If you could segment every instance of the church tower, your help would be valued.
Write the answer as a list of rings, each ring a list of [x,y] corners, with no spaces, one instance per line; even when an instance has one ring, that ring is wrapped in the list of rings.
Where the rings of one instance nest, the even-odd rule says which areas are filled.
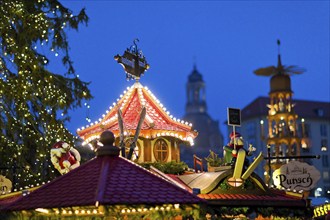
[[[206,86],[201,73],[197,69],[195,64],[193,69],[188,77],[188,81],[186,84],[186,94],[187,100],[185,108],[185,114],[183,119],[192,123],[193,129],[197,130],[198,134],[194,141],[195,142],[194,146],[190,147],[181,147],[181,152],[180,153],[181,157],[181,161],[186,162],[191,168],[193,161],[193,157],[194,153],[198,157],[203,159],[208,156],[211,150],[218,154],[222,153],[223,141],[223,136],[220,131],[219,126],[218,120],[213,120],[207,112],[206,93]]]
[[[187,102],[186,105],[186,114],[191,114],[206,113],[207,109],[207,107],[205,99],[205,82],[204,82],[201,74],[197,71],[196,66],[195,64],[193,70],[191,73],[188,77],[188,82],[186,85]]]
[[[278,54],[278,62],[277,67],[273,66],[259,69],[255,71],[255,75],[271,76],[270,83],[269,102],[271,102],[267,105],[269,109],[267,118],[268,120],[268,134],[266,138],[267,147],[271,157],[279,157],[279,158],[271,160],[265,167],[265,171],[270,174],[275,170],[281,167],[282,165],[287,163],[290,159],[280,159],[280,157],[290,156],[300,156],[301,144],[301,139],[298,134],[297,128],[298,128],[297,124],[298,116],[294,110],[294,104],[292,101],[293,92],[291,88],[291,80],[290,75],[295,74],[299,74],[304,71],[294,66],[289,66],[287,67],[282,65],[280,51]],[[266,182],[269,182],[269,175],[266,175]],[[278,47],[280,46],[280,42],[278,39]]]

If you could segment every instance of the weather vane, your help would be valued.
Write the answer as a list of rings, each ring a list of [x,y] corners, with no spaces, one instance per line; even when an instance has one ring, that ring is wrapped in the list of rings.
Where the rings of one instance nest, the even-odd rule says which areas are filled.
[[[146,60],[142,52],[142,50],[138,49],[137,45],[138,39],[135,39],[133,42],[134,46],[133,44],[130,48],[127,48],[122,56],[121,57],[118,53],[114,58],[118,63],[122,65],[126,73],[126,80],[135,79],[137,82],[140,78],[142,74],[143,75],[146,70],[149,69],[149,65]]]

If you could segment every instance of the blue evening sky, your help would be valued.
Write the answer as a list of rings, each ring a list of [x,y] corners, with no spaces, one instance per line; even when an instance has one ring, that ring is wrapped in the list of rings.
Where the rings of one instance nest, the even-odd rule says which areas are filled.
[[[82,80],[91,82],[90,88],[94,99],[89,102],[90,108],[88,114],[93,122],[99,119],[126,88],[132,85],[134,81],[126,81],[123,68],[112,58],[117,54],[122,55],[125,49],[131,46],[135,37],[140,40],[138,46],[143,52],[151,67],[141,79],[141,84],[149,88],[175,117],[183,118],[186,100],[186,83],[195,63],[206,84],[206,96],[209,113],[213,119],[219,120],[221,124],[227,119],[226,107],[243,108],[259,96],[267,96],[269,91],[269,77],[256,76],[253,71],[259,68],[277,64],[278,47],[276,43],[277,39],[281,39],[282,64],[287,65],[297,65],[307,70],[304,74],[292,76],[292,89],[294,93],[293,99],[300,99],[330,102],[329,39],[329,1],[98,1],[76,1],[62,0],[61,3],[77,12],[80,8],[85,7],[90,20],[87,27],[82,25],[78,32],[70,31],[69,36],[72,57],[78,74]],[[88,124],[86,120],[87,109],[83,107],[70,113],[72,119],[68,126],[71,131]],[[221,125],[222,132],[226,135],[225,126]]]

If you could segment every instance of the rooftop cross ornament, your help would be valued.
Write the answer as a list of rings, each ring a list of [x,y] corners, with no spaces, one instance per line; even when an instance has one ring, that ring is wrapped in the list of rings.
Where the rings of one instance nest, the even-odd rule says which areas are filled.
[[[122,65],[126,73],[126,80],[135,79],[137,82],[140,78],[142,74],[143,75],[146,70],[149,69],[149,65],[143,55],[142,51],[138,49],[137,45],[138,39],[135,39],[133,42],[134,46],[133,44],[129,49],[128,47],[122,56],[121,57],[118,53],[114,58],[118,63]]]

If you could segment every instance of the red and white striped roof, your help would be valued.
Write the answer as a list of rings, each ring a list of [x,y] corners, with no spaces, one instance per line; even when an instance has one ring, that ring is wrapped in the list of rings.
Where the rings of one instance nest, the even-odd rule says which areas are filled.
[[[90,124],[77,130],[78,135],[87,143],[99,138],[99,136],[103,131],[108,130],[112,131],[116,137],[120,135],[119,133],[118,116],[117,112],[119,107],[121,109],[122,113],[125,135],[134,135],[140,117],[140,113],[144,105],[146,109],[146,115],[143,123],[141,127],[140,136],[149,139],[157,138],[158,137],[171,136],[193,145],[193,139],[197,136],[197,132],[192,130],[192,124],[176,118],[172,116],[148,88],[143,86],[139,82],[135,82],[132,86],[127,88],[117,101],[110,107],[99,121]]]

